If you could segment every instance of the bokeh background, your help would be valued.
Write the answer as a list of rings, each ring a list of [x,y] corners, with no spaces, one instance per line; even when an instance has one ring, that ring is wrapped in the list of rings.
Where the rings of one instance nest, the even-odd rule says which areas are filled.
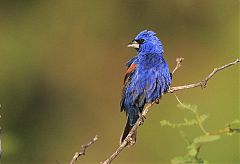
[[[96,1],[78,0],[0,0],[0,93],[2,138],[3,150],[2,163],[61,163],[69,163],[74,153],[80,149],[82,144],[87,142],[97,134],[101,137],[97,143],[87,150],[87,155],[81,158],[82,163],[98,163],[108,157],[118,145],[120,135],[125,123],[125,114],[120,112],[119,102],[124,74],[126,70],[125,63],[137,52],[126,47],[127,43],[133,39],[138,32],[145,29],[155,30],[164,45],[165,57],[172,71],[177,57],[185,57],[183,67],[173,76],[173,86],[200,81],[215,67],[235,60],[239,55],[239,0],[178,0],[172,1],[142,0],[135,1],[117,0],[113,1],[109,0]],[[190,114],[176,107],[177,102],[173,94],[168,94],[163,97],[160,104],[154,106],[148,115],[144,125],[139,129],[137,143],[134,147],[127,149],[116,159],[114,163],[169,163],[172,158],[186,153],[186,144],[179,134],[179,130],[160,126],[160,120],[165,119],[174,122],[180,122],[185,117],[193,118]],[[216,130],[224,127],[227,123],[239,118],[239,66],[234,66],[216,75],[208,84],[208,88],[203,90],[199,88],[178,92],[179,98],[185,102],[198,105],[200,113],[210,114],[210,118],[204,124],[208,130]],[[240,145],[239,134],[204,145],[201,153],[202,157],[213,163],[239,163]],[[201,133],[197,126],[183,129],[191,139]]]

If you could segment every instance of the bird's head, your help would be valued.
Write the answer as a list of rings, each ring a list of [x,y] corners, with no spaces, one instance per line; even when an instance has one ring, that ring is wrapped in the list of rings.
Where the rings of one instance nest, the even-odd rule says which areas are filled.
[[[128,48],[129,47],[135,48],[138,52],[147,53],[163,53],[163,47],[161,42],[155,35],[156,33],[152,31],[145,30],[141,32],[140,32],[132,42],[128,44]]]

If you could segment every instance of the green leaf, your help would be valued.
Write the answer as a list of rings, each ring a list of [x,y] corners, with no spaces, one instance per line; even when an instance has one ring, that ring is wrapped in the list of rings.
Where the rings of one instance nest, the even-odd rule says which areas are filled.
[[[220,139],[220,136],[218,135],[203,135],[205,136],[201,136],[194,139],[193,143],[197,144],[198,143],[203,143],[210,142]]]
[[[235,120],[230,123],[227,125],[240,124],[240,120]]]
[[[169,122],[170,121],[165,120],[161,120],[160,122],[161,126],[168,126],[174,128],[175,128],[176,125]]]
[[[200,120],[198,121],[203,122],[209,117],[207,114],[203,114],[199,116],[199,118]]]
[[[189,119],[184,118],[184,123],[182,123],[186,126],[190,126],[199,124],[198,123],[196,119],[187,120]]]
[[[191,158],[190,158],[186,156],[186,157],[185,157],[180,156],[176,157],[173,159],[171,161],[172,164],[179,164],[190,163],[191,162]]]
[[[189,119],[184,118],[184,122],[180,123],[172,123],[166,120],[161,120],[160,122],[161,126],[168,126],[172,128],[179,128],[183,126],[191,126],[199,124],[197,123],[199,122],[195,119],[187,120]]]
[[[194,157],[197,155],[198,151],[194,148],[193,148],[189,150],[188,155]]]
[[[182,109],[186,109],[192,111],[194,113],[198,112],[197,111],[197,107],[198,106],[189,104],[181,103],[183,104],[178,104],[177,107]]]
[[[167,125],[167,121],[165,120],[161,120],[160,122],[161,126],[163,126]]]

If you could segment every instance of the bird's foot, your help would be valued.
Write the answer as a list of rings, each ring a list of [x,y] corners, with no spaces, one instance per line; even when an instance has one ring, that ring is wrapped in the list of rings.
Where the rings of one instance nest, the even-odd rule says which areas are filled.
[[[159,104],[159,100],[161,99],[157,98],[155,101],[156,104]]]
[[[127,147],[131,147],[132,146],[136,143],[136,139],[135,139],[131,137],[130,138],[130,139],[128,143]]]
[[[144,117],[140,112],[138,113],[140,120],[141,118],[139,125],[139,126],[143,125],[144,121],[144,119],[146,119],[145,115]]]

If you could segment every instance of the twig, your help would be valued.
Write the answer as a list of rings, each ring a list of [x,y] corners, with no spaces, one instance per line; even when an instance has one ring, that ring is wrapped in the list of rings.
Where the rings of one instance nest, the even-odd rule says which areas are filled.
[[[192,142],[184,132],[180,130],[180,134],[183,138],[184,139],[188,146],[192,144]]]
[[[142,117],[139,117],[137,121],[131,130],[128,135],[124,140],[113,154],[107,159],[103,162],[100,163],[104,164],[108,164],[112,162],[126,147],[130,141],[132,137],[132,136],[137,129],[141,123],[143,118],[147,115],[148,112],[151,107],[155,102],[147,104],[146,104],[144,108],[142,113]],[[219,71],[231,66],[239,63],[240,61],[238,57],[235,61],[230,63],[214,69],[205,79],[197,83],[193,84],[186,85],[174,87],[172,87],[166,92],[168,93],[172,93],[176,91],[193,88],[201,86],[202,88],[206,87],[206,85],[209,79],[210,79]],[[183,58],[180,58],[176,60],[177,62],[177,64],[175,68],[172,73],[172,74],[176,72],[176,70],[180,68],[181,67],[181,63],[183,60]]]
[[[173,93],[173,92],[185,89],[188,89],[197,87],[202,86],[200,87],[205,88],[207,85],[207,83],[217,72],[222,70],[226,68],[239,63],[240,61],[240,60],[238,57],[235,61],[222,66],[217,68],[213,68],[215,69],[203,80],[197,83],[185,85],[182,86],[172,87],[168,90],[168,93]]]
[[[181,66],[182,61],[183,63],[184,58],[180,57],[182,58],[177,58],[176,61],[177,62],[176,66],[172,72],[173,75]]]
[[[144,118],[147,114],[150,108],[154,103],[154,102],[150,104],[146,104],[144,108],[142,113],[142,117],[139,117],[137,121],[133,127],[130,131],[126,138],[124,140],[117,149],[108,159],[103,162],[100,163],[104,164],[108,164],[112,162],[121,152],[128,144],[130,141],[132,137],[132,136],[142,122],[142,118]]]
[[[199,112],[194,112],[196,118],[198,123],[199,128],[200,128],[205,135],[209,135],[209,132],[205,129],[203,125],[200,117],[198,113]]]
[[[82,146],[82,150],[80,152],[76,152],[71,161],[70,164],[74,164],[78,159],[80,156],[85,155],[86,149],[98,140],[98,136],[97,135],[92,139],[93,140],[88,143],[83,145]]]
[[[177,100],[181,106],[185,106],[185,108],[186,108],[192,112],[195,116],[197,121],[197,123],[199,127],[205,135],[209,135],[209,131],[208,133],[207,131],[204,127],[202,123],[201,119],[197,111],[194,111],[184,105],[179,99],[176,94],[175,92],[174,94]]]
[[[209,135],[217,135],[229,133],[236,133],[234,132],[239,133],[240,133],[240,128],[236,128],[226,127],[225,129],[221,129],[217,131],[213,132],[209,132],[208,136]]]
[[[174,94],[176,99],[180,105],[184,106],[184,105],[180,100],[176,94],[175,92]]]

